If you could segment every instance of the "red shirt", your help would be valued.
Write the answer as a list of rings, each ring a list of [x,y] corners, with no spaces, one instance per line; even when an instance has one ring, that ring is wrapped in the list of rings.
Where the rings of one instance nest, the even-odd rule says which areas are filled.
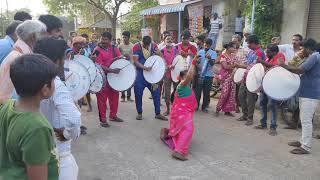
[[[279,59],[281,59],[285,62],[286,59],[285,58],[284,54],[280,52],[271,59],[267,58],[266,62],[271,64],[274,65],[278,65],[279,63]]]
[[[178,52],[180,53],[182,52],[189,53],[189,50],[195,57],[197,54],[197,48],[193,45],[189,43],[185,48],[182,43],[179,43],[178,46]]]
[[[120,50],[118,48],[111,45],[110,45],[106,48],[96,47],[94,50],[94,52],[97,51],[99,52],[96,59],[96,63],[101,65],[104,66],[108,67],[113,63],[114,59],[114,58],[122,56],[121,55]]]

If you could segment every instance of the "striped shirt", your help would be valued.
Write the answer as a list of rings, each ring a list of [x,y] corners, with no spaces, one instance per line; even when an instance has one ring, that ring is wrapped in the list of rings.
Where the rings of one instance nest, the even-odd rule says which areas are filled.
[[[211,19],[210,22],[211,28],[210,33],[219,33],[220,28],[218,27],[223,24],[222,23],[222,22],[218,17],[217,19],[213,20],[215,19]]]
[[[76,106],[73,100],[70,92],[63,82],[61,81],[59,77],[56,77],[54,81],[55,83],[55,91],[53,95],[50,99],[43,100],[41,103],[40,108],[41,113],[45,116],[54,128],[65,128],[64,133],[63,131],[64,137],[69,140],[63,142],[56,140],[57,145],[59,153],[70,152],[71,150],[71,141],[76,139],[79,137],[80,133],[81,118],[81,114],[79,110]]]

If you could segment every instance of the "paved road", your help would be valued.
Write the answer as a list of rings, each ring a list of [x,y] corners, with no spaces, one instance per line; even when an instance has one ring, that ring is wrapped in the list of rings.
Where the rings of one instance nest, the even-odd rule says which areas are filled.
[[[244,126],[242,122],[238,122],[233,118],[229,118],[222,115],[218,118],[213,116],[213,109],[208,115],[198,111],[195,116],[195,125],[196,129],[191,147],[188,161],[182,162],[172,159],[169,149],[160,142],[159,137],[160,128],[168,126],[168,122],[159,121],[154,119],[153,106],[151,100],[145,98],[144,103],[144,121],[135,121],[135,103],[121,103],[119,109],[119,116],[124,119],[125,123],[112,123],[110,128],[106,129],[98,127],[98,115],[96,106],[94,112],[88,113],[83,108],[83,123],[89,128],[87,134],[74,143],[73,152],[80,168],[79,180],[214,180],[218,179],[235,180],[274,180],[278,179],[285,180],[320,180],[320,140],[313,140],[313,151],[311,155],[300,156],[292,155],[288,152],[291,148],[286,143],[291,140],[299,139],[301,132],[281,129],[281,124],[278,131],[278,136],[274,137],[267,135],[267,131],[260,131]],[[211,106],[215,107],[215,100]]]

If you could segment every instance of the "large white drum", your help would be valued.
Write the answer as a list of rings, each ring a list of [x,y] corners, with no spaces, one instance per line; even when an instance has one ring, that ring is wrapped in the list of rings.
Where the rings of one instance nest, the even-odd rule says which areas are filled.
[[[235,71],[234,78],[233,79],[235,83],[239,84],[239,83],[243,82],[244,76],[246,71],[247,70],[243,68],[239,68]]]
[[[152,67],[152,70],[150,71],[143,71],[143,74],[146,81],[152,84],[155,84],[159,82],[163,79],[165,72],[166,66],[164,61],[160,56],[154,55],[150,57],[149,57],[144,64],[144,66],[148,67]]]
[[[171,77],[174,82],[178,82],[178,76],[179,76],[181,71],[183,71],[187,69],[187,65],[185,57],[184,59],[181,55],[179,55],[175,57],[172,63],[172,64],[174,67],[173,71],[172,69],[171,72]]]
[[[258,64],[252,65],[254,66],[250,69],[246,78],[246,84],[248,91],[252,92],[253,93],[257,93],[261,90],[262,86],[262,81],[265,74],[264,66],[260,63],[256,63]]]
[[[109,73],[107,75],[107,80],[109,84],[114,90],[119,91],[124,91],[128,89],[133,86],[134,83],[136,78],[136,70],[134,66],[130,61],[124,59],[120,59],[116,61],[115,61],[111,64],[109,68],[115,69],[117,68],[121,69],[119,74]]]
[[[82,64],[87,70],[90,76],[90,81],[92,84],[97,74],[96,67],[92,60],[89,58],[85,56],[81,55],[75,55],[73,60],[78,62]]]
[[[101,66],[97,64],[95,64],[97,74],[96,77],[92,83],[91,82],[90,88],[90,92],[95,94],[96,93],[100,92],[105,85],[106,83],[106,77],[104,72]]]
[[[292,97],[298,92],[300,85],[300,79],[299,75],[292,73],[285,69],[281,67],[277,66],[269,70],[266,74],[263,79],[263,84],[262,82],[264,93],[265,93],[270,97],[275,100],[280,100],[278,101],[290,99]]]
[[[64,65],[65,73],[65,83],[71,93],[72,96],[74,101],[76,101],[82,98],[89,91],[90,83],[90,76],[87,70],[83,65],[76,61],[71,60],[67,60]]]

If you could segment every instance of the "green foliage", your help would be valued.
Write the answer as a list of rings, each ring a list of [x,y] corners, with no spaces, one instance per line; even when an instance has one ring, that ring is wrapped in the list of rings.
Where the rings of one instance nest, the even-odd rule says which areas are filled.
[[[283,0],[256,0],[255,22],[254,23],[254,34],[256,34],[260,39],[262,45],[267,45],[271,40],[272,36],[277,35],[279,35],[281,31],[282,18],[283,8]],[[251,16],[252,6],[253,0],[248,0],[247,2],[247,6],[245,12],[246,16],[250,17],[250,22],[251,20]]]
[[[44,4],[48,7],[50,13],[57,15],[66,15],[70,17],[74,17],[78,15],[78,14],[82,14],[83,15],[93,13],[89,11],[85,11],[85,10],[88,6],[88,4],[86,0],[71,0],[73,1],[67,0],[43,0]]]
[[[157,6],[158,4],[159,3],[155,0],[147,0],[145,1],[139,1],[133,4],[131,11],[123,18],[122,29],[123,31],[127,31],[131,32],[132,36],[132,41],[136,42],[138,41],[137,37],[139,34],[143,24],[143,17],[139,15],[142,10]],[[146,25],[151,27],[154,29],[158,28],[158,24],[160,23],[158,17],[151,17],[146,20]]]

